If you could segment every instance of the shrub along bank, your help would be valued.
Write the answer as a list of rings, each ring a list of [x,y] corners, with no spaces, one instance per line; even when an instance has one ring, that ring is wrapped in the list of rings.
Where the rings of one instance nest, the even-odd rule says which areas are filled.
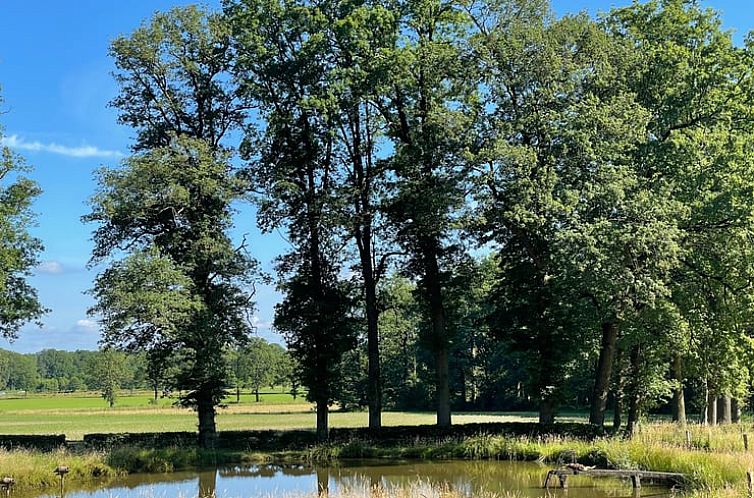
[[[383,427],[377,434],[366,428],[338,428],[330,429],[330,444],[342,444],[354,441],[370,441],[383,446],[400,446],[408,444],[417,439],[435,441],[474,436],[483,432],[511,436],[539,437],[555,435],[583,440],[592,440],[610,434],[604,429],[584,424],[556,424],[546,427],[535,423],[509,423],[462,424],[444,428],[433,425]],[[302,450],[317,445],[316,432],[309,430],[252,430],[250,431],[226,431],[218,433],[215,449],[220,450],[275,452],[293,450]],[[166,433],[132,433],[88,434],[83,437],[86,448],[102,450],[115,447],[133,446],[157,449],[177,446],[184,447],[194,447],[197,443],[197,434],[192,432],[170,432]]]

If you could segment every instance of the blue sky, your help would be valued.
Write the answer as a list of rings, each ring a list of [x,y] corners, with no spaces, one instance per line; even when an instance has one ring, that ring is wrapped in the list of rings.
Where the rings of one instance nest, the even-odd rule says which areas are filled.
[[[108,44],[116,36],[130,32],[155,11],[195,2],[175,0],[139,0],[123,1],[77,0],[66,2],[55,0],[0,0],[0,87],[5,101],[0,121],[4,128],[6,143],[25,156],[44,192],[34,206],[40,220],[34,231],[45,243],[44,263],[37,269],[33,280],[43,302],[51,311],[44,319],[44,327],[27,326],[14,344],[0,338],[0,347],[27,353],[50,347],[65,349],[95,349],[99,336],[96,324],[85,315],[92,300],[83,292],[91,287],[96,270],[87,270],[86,265],[91,248],[90,234],[93,227],[82,224],[79,218],[87,212],[86,201],[94,191],[93,171],[100,166],[116,164],[128,150],[132,135],[129,129],[117,125],[115,111],[106,105],[118,91],[110,75],[112,64],[107,55]],[[252,210],[246,207],[238,216],[236,235],[248,234],[251,250],[267,270],[271,270],[272,259],[285,248],[285,242],[275,234],[262,236],[256,229]],[[725,26],[735,30],[737,40],[754,27],[754,10],[748,0],[710,0],[703,3],[721,11]],[[260,286],[257,296],[259,333],[269,339],[280,341],[269,329],[273,307],[278,298],[273,288]],[[558,14],[587,10],[592,14],[615,5],[626,5],[626,1],[607,2],[594,0],[553,0],[552,4]],[[211,8],[220,2],[206,2]]]

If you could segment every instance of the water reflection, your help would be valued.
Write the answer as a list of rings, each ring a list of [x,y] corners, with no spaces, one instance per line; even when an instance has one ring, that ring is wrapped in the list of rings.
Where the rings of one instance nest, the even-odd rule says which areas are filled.
[[[217,482],[217,470],[208,471],[203,471],[199,473],[198,483],[199,485],[198,496],[204,498],[216,498]]]
[[[330,480],[329,469],[322,467],[317,467],[315,471],[317,479],[317,492],[318,496],[323,497],[329,497],[329,482]]]
[[[514,492],[523,498],[566,497],[567,493],[557,489],[547,492],[541,488],[547,467],[532,463],[486,461],[480,462],[447,461],[439,462],[393,462],[372,461],[368,462],[353,462],[330,467],[312,467],[301,465],[259,465],[222,468],[197,472],[179,472],[168,474],[150,474],[129,476],[109,487],[85,491],[68,491],[66,498],[263,498],[289,495],[336,498],[347,490],[361,497],[375,497],[380,489],[390,492],[399,489],[416,488],[427,489],[426,496],[438,496],[429,492],[433,488],[444,488],[468,497],[489,493],[505,496],[506,492]],[[569,479],[570,497],[587,498],[612,498],[633,496],[633,491],[629,483],[611,479],[592,480],[577,476]],[[658,487],[644,486],[641,491],[642,496],[670,496],[668,490]],[[41,495],[13,494],[20,498],[33,498]]]

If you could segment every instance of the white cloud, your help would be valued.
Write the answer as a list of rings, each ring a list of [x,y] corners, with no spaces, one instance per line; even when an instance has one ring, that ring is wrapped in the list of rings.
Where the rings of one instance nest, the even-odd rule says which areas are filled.
[[[98,326],[96,322],[92,320],[86,319],[81,319],[76,322],[76,328],[80,330],[92,331],[97,330]]]
[[[9,342],[0,337],[0,347],[23,353],[31,353],[50,348],[72,351],[79,349],[90,350],[97,350],[100,334],[94,321],[83,319],[70,326],[62,327],[51,325],[44,325],[40,328],[30,324],[22,330],[17,340]]]
[[[38,265],[36,269],[38,273],[47,274],[59,274],[63,273],[64,269],[63,265],[59,262],[55,261],[44,261]]]
[[[36,141],[29,142],[15,135],[11,135],[0,138],[0,144],[14,149],[32,151],[39,151],[62,155],[71,157],[82,158],[98,157],[103,158],[114,158],[124,156],[120,151],[100,149],[94,146],[86,145],[75,147],[61,145],[53,142],[49,143],[44,143]]]
[[[262,330],[268,330],[272,329],[272,323],[268,321],[262,320],[259,316],[255,315],[252,318],[252,325],[255,329]]]

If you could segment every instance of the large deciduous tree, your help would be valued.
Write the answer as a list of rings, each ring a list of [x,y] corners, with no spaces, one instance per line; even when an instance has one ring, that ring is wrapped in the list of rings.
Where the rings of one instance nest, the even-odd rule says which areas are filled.
[[[739,383],[723,365],[735,365],[745,358],[753,277],[748,247],[752,232],[752,173],[751,148],[752,116],[750,103],[753,95],[752,72],[754,57],[749,44],[736,48],[730,33],[723,30],[718,14],[693,2],[678,0],[656,0],[615,10],[604,20],[609,34],[631,52],[614,78],[614,86],[624,86],[647,112],[645,138],[636,150],[632,162],[649,200],[638,219],[658,218],[664,209],[666,225],[655,238],[665,238],[668,244],[639,262],[646,268],[645,261],[665,259],[666,270],[662,278],[634,280],[643,287],[642,314],[653,308],[665,308],[678,317],[673,333],[665,335],[674,346],[665,356],[666,368],[676,377],[675,400],[676,419],[683,420],[683,351],[690,364],[686,371],[703,376],[707,387],[716,388],[716,394],[725,395]],[[629,235],[637,240],[646,240],[647,229]],[[658,342],[656,334],[642,346]],[[657,300],[669,301],[658,306]]]
[[[457,233],[458,211],[465,201],[466,181],[464,153],[472,137],[469,133],[475,94],[473,71],[463,56],[467,49],[466,38],[469,22],[461,3],[451,1],[424,0],[401,3],[396,10],[401,14],[397,19],[399,38],[389,56],[392,67],[389,84],[376,104],[385,120],[394,151],[389,161],[395,177],[395,196],[386,209],[396,231],[396,239],[408,256],[410,274],[419,278],[418,288],[425,308],[427,342],[434,354],[436,412],[438,426],[451,425],[451,401],[449,357],[452,342],[446,308],[447,265],[457,252],[452,240]]]
[[[386,55],[394,46],[396,38],[396,15],[389,9],[376,3],[341,1],[327,2],[325,13],[328,17],[328,38],[332,41],[328,50],[334,61],[327,77],[335,99],[335,114],[333,118],[337,124],[335,154],[337,166],[345,171],[340,194],[348,200],[343,205],[343,224],[355,243],[358,255],[356,267],[360,276],[359,283],[364,305],[367,334],[367,394],[370,430],[378,430],[381,426],[382,398],[382,380],[379,350],[379,323],[378,286],[387,269],[388,259],[396,253],[390,245],[391,229],[382,209],[390,200],[388,186],[388,170],[386,162],[379,159],[380,150],[385,147],[385,121],[375,106],[390,79],[392,68]]]
[[[544,2],[496,2],[474,14],[481,32],[475,37],[476,60],[488,94],[484,118],[479,120],[479,142],[474,157],[477,201],[483,210],[475,223],[483,241],[494,242],[499,249],[500,279],[495,295],[493,329],[514,348],[531,356],[529,389],[540,399],[540,423],[553,423],[558,402],[563,399],[563,386],[580,355],[594,348],[594,334],[588,332],[596,322],[617,335],[613,317],[624,302],[625,283],[633,278],[633,270],[625,266],[637,253],[627,246],[635,229],[642,224],[632,216],[647,207],[629,159],[642,135],[645,113],[623,89],[604,87],[622,54],[594,21],[584,15],[555,19]],[[603,382],[607,387],[613,365],[609,362]],[[611,353],[616,349],[613,339],[602,348]]]
[[[103,330],[102,343],[131,350],[166,350],[180,356],[177,386],[187,390],[181,399],[182,404],[197,408],[199,418],[199,441],[205,447],[212,446],[216,433],[214,408],[222,401],[228,381],[225,348],[243,342],[251,331],[250,314],[253,310],[251,279],[255,265],[243,246],[235,247],[228,235],[232,213],[231,204],[244,194],[245,185],[236,178],[226,156],[213,150],[209,144],[197,139],[175,137],[171,145],[138,154],[126,160],[121,168],[101,170],[98,191],[91,201],[92,211],[84,220],[99,224],[94,234],[93,264],[114,260],[97,278],[92,292],[97,302],[90,312],[101,319]]]
[[[284,228],[292,248],[278,260],[279,286],[285,296],[276,308],[275,327],[285,335],[291,353],[302,367],[302,379],[308,390],[308,397],[317,404],[317,434],[320,439],[328,438],[328,407],[334,398],[333,388],[341,372],[338,368],[342,355],[353,347],[355,334],[351,289],[339,278],[345,257],[343,250],[347,236],[337,217],[342,201],[336,194],[343,172],[336,165],[335,140],[338,124],[334,119],[337,109],[329,87],[329,71],[332,65],[326,34],[328,19],[318,6],[266,0],[262,1],[241,1],[228,7],[237,43],[238,60],[236,71],[244,96],[258,107],[265,124],[256,134],[250,130],[245,139],[244,152],[248,160],[247,174],[259,195],[259,224],[265,230]]]

